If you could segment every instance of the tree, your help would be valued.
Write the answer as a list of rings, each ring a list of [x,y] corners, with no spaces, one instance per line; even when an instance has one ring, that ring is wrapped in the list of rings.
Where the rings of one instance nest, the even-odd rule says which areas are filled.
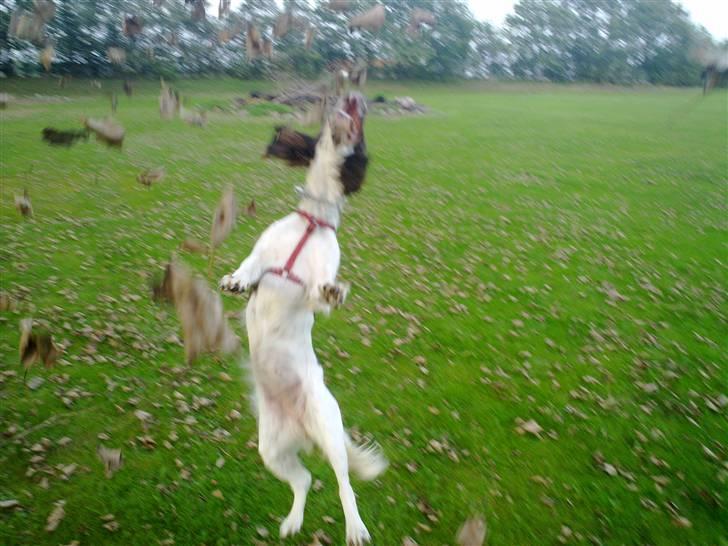
[[[672,0],[518,0],[503,30],[475,21],[464,0],[351,0],[351,9],[344,13],[330,10],[327,0],[284,0],[281,5],[272,0],[244,0],[235,12],[220,20],[211,0],[206,1],[208,16],[197,20],[184,0],[166,0],[159,6],[151,0],[54,0],[58,11],[46,27],[47,41],[55,47],[54,73],[100,76],[139,74],[149,77],[225,73],[248,78],[270,77],[282,72],[313,78],[341,61],[369,63],[373,74],[390,78],[445,79],[459,77],[507,77],[565,82],[627,83],[642,82],[673,85],[698,85],[701,69],[689,55],[696,45],[712,44],[709,35],[690,21],[685,11]],[[11,14],[17,8],[33,10],[33,0],[6,0],[0,4],[0,69],[7,74],[39,73],[38,49],[43,46],[9,36],[7,30]],[[381,30],[348,32],[348,18],[369,9],[380,1],[386,5],[386,22]],[[245,51],[245,32],[250,23],[275,44],[273,57],[250,60]],[[433,12],[437,22],[417,30],[410,28],[411,12],[416,8]],[[289,33],[274,38],[272,29],[277,17],[283,12],[291,14],[296,22]],[[121,27],[126,15],[139,17],[144,31],[136,36],[125,36]],[[124,49],[126,61],[113,65],[107,53],[110,47]],[[316,34],[311,49],[304,47],[305,28],[315,28]]]
[[[514,51],[513,72],[516,77],[542,79],[557,81],[591,81],[599,83],[630,83],[643,81],[673,85],[697,84],[700,70],[689,57],[689,50],[700,40],[705,39],[705,35],[691,23],[685,11],[672,0],[556,0],[550,3],[537,0],[520,0],[506,20],[508,36]]]

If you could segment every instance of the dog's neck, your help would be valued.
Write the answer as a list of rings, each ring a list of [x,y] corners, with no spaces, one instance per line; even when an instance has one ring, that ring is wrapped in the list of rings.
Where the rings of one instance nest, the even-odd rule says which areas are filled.
[[[340,221],[341,211],[345,199],[340,178],[340,168],[344,161],[344,151],[336,148],[332,140],[330,128],[327,123],[317,145],[315,155],[307,173],[306,183],[301,193],[300,209],[338,228]]]
[[[335,201],[329,201],[309,192],[306,188],[297,185],[296,192],[300,199],[298,209],[305,211],[315,217],[325,221],[335,227],[338,227],[342,210],[346,199],[343,196]]]

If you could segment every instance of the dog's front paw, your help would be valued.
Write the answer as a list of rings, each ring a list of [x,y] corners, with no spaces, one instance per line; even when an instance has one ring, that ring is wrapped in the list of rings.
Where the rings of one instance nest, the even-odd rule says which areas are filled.
[[[325,303],[333,307],[338,307],[344,303],[348,294],[349,284],[339,283],[333,284],[325,284],[320,287],[320,296]]]
[[[220,280],[219,287],[221,290],[236,293],[244,293],[248,290],[249,286],[234,275],[226,275]]]

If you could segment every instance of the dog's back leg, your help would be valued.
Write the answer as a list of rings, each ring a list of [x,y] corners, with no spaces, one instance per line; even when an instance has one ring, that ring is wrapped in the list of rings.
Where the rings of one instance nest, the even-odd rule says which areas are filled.
[[[344,430],[339,406],[335,399],[322,382],[317,388],[315,395],[307,399],[306,424],[306,431],[310,438],[320,447],[333,469],[338,482],[340,498],[345,517],[347,544],[351,546],[360,546],[370,541],[370,535],[359,514],[354,493],[350,483],[347,449],[347,436]]]
[[[259,452],[267,468],[278,478],[289,483],[294,495],[293,503],[289,513],[280,526],[280,534],[281,538],[298,533],[303,523],[306,499],[311,483],[311,474],[302,464],[297,454],[303,442],[303,433],[298,423],[294,423],[286,416],[279,413],[280,408],[264,407],[265,402],[259,402]]]

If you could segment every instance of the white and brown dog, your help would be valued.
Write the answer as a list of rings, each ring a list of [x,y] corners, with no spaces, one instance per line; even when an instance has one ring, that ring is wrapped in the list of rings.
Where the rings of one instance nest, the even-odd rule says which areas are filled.
[[[337,281],[340,255],[336,234],[345,195],[359,189],[364,176],[346,174],[345,162],[363,149],[362,125],[365,105],[362,95],[350,94],[340,101],[336,112],[324,127],[315,147],[297,211],[275,222],[264,231],[253,250],[236,271],[221,280],[221,289],[236,292],[252,291],[245,313],[259,430],[259,451],[266,466],[276,477],[290,484],[294,497],[291,510],[280,526],[281,538],[296,533],[301,529],[311,476],[298,457],[299,450],[318,446],[331,464],[338,482],[340,498],[345,516],[347,544],[358,546],[370,541],[370,535],[359,514],[349,475],[350,468],[362,479],[373,479],[386,468],[387,462],[375,446],[363,447],[355,444],[344,429],[338,403],[324,383],[323,372],[314,352],[311,335],[315,311],[327,312],[345,302],[348,287]]]

